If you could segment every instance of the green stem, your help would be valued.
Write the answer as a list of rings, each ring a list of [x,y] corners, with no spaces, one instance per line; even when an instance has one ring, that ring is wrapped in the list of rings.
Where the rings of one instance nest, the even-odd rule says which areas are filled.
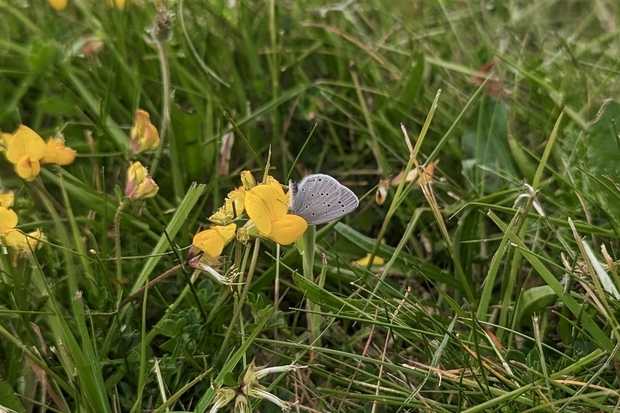
[[[115,216],[114,224],[115,238],[115,255],[116,267],[117,287],[120,291],[122,284],[122,258],[121,249],[120,226],[123,209],[127,206],[129,202],[129,198],[124,198],[120,203],[117,209]]]
[[[160,144],[158,148],[154,159],[151,166],[151,176],[154,176],[158,166],[160,158],[162,154],[168,125],[170,117],[169,113],[170,103],[170,77],[168,61],[166,56],[164,44],[161,41],[155,40],[160,64],[162,79],[162,83],[163,87],[162,92],[162,116],[159,134],[160,134]]]
[[[247,279],[244,284],[244,287],[242,291],[238,301],[229,327],[226,332],[223,342],[220,348],[221,350],[226,348],[236,322],[240,315],[243,305],[251,284],[257,261],[260,248],[260,239],[256,237],[253,253],[248,272]]]
[[[406,130],[401,123],[401,128],[405,136],[405,141],[409,149],[409,159],[407,164],[403,173],[403,178],[399,184],[382,225],[373,247],[367,268],[369,270],[379,249],[382,240],[387,230],[389,224],[398,207],[402,201],[401,195],[405,189],[406,178],[413,167],[420,147],[430,127],[431,122],[438,105],[439,98],[441,93],[441,88],[437,92],[417,141],[415,147],[412,147],[408,136]],[[418,177],[422,171],[418,171]],[[415,181],[408,184],[413,185]],[[432,161],[433,157],[428,160]]]
[[[304,277],[309,281],[314,282],[314,268],[315,254],[316,232],[316,226],[313,225],[308,227],[303,236],[303,254],[302,256],[303,272]],[[308,299],[306,303],[307,312],[308,328],[311,334],[310,341],[313,342],[318,338],[320,334],[321,316],[317,314],[317,317],[313,316],[319,310],[318,306],[313,303]]]

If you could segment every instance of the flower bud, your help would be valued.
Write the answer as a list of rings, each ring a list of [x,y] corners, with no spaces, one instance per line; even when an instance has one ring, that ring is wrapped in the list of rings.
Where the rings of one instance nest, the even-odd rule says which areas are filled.
[[[153,26],[152,31],[153,36],[160,42],[165,42],[170,40],[172,36],[172,31],[174,15],[170,10],[164,8],[160,8],[157,12],[154,18]]]
[[[159,187],[148,173],[147,169],[139,162],[132,162],[127,172],[127,177],[124,195],[128,197],[133,201],[152,197],[156,195],[159,189]]]
[[[256,186],[256,181],[254,177],[250,171],[246,170],[245,170],[241,172],[241,180],[243,185],[246,190],[248,190]]]
[[[151,124],[149,113],[139,108],[136,112],[134,122],[130,134],[130,149],[133,154],[137,154],[149,150],[154,150],[159,146],[160,140],[158,132],[155,126]]]

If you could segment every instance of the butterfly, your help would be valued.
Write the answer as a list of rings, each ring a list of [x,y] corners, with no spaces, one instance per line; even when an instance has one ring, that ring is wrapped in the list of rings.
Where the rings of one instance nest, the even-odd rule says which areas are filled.
[[[325,174],[312,174],[304,178],[298,183],[291,181],[289,183],[291,198],[289,208],[289,212],[300,216],[310,225],[317,225],[326,223],[337,219],[355,210],[359,205],[359,200],[352,190],[342,184],[334,178]]]

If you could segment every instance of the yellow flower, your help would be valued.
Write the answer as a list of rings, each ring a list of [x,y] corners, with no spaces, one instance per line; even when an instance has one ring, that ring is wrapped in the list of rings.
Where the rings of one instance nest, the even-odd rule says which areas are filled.
[[[201,231],[194,236],[192,244],[196,247],[203,251],[207,258],[213,261],[220,256],[227,243],[235,236],[236,228],[236,224],[232,223],[225,226],[215,226],[207,230]]]
[[[3,133],[0,137],[0,152],[5,152],[6,150],[9,146],[13,139],[13,135],[8,133]]]
[[[129,197],[133,202],[140,199],[153,197],[157,194],[159,187],[148,173],[147,169],[139,162],[132,162],[128,169],[125,190],[125,196]]]
[[[359,259],[355,261],[354,262],[360,266],[364,267],[367,266],[370,261],[370,253],[367,253],[366,256]],[[377,265],[379,266],[385,264],[385,260],[380,257],[376,256],[375,256],[373,260],[372,265]]]
[[[256,181],[254,177],[250,171],[246,170],[245,170],[241,172],[241,180],[245,189],[249,190],[255,186],[256,186]]]
[[[46,152],[44,156],[41,161],[42,164],[56,164],[64,166],[69,165],[73,163],[77,155],[76,151],[66,146],[64,140],[60,138],[54,138],[50,137],[46,145]]]
[[[0,235],[6,235],[17,226],[18,220],[17,214],[13,211],[3,206],[0,206]]]
[[[20,177],[28,181],[33,181],[40,171],[41,164],[40,162],[46,153],[46,145],[42,138],[35,132],[31,129],[21,124],[18,129],[9,140],[10,143],[6,152],[7,159],[15,165],[15,170]],[[4,139],[7,139],[5,134]]]
[[[13,206],[14,202],[14,195],[13,191],[9,191],[8,193],[4,193],[0,194],[0,206],[2,207],[9,208]]]
[[[255,186],[250,190],[246,192],[245,201],[245,207],[248,215],[261,235],[274,241],[282,245],[287,245],[296,241],[305,231],[307,227],[307,222],[298,215],[288,214],[288,194],[285,194],[280,185],[275,179],[272,178],[267,180],[268,183]]]
[[[121,10],[125,8],[124,7],[126,2],[126,0],[114,0],[113,2],[109,0],[108,1],[108,3],[111,7],[113,4],[117,8]]]
[[[51,6],[53,8],[58,11],[61,11],[65,9],[68,3],[68,0],[48,0],[48,2]],[[126,0],[108,0],[107,2],[109,6],[115,6],[119,9],[121,10],[125,7]]]
[[[151,124],[148,112],[138,109],[135,115],[134,123],[131,129],[130,136],[130,149],[133,154],[137,154],[147,150],[154,150],[159,146],[160,140],[158,132],[155,126]]]
[[[53,8],[58,11],[64,10],[66,7],[68,3],[68,0],[48,0],[48,2],[51,6]]]
[[[245,188],[243,187],[239,187],[229,193],[223,207],[219,208],[217,212],[210,216],[209,220],[219,225],[227,225],[234,219],[239,216],[244,212]]]
[[[39,229],[35,231],[28,233],[27,235],[20,231],[15,229],[9,232],[5,237],[6,242],[9,247],[15,248],[19,252],[28,252],[36,250],[37,248],[41,246],[40,241],[46,241],[47,239],[44,233]]]

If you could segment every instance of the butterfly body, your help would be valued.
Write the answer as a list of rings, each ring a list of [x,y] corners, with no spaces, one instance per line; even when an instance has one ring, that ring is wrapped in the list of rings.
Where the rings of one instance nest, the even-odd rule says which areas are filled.
[[[298,183],[291,181],[289,182],[291,196],[289,210],[292,213],[301,216],[310,225],[317,225],[329,222],[337,219],[355,210],[359,205],[359,201],[356,195],[350,189],[343,185],[334,178],[325,174],[313,174],[304,178]]]

